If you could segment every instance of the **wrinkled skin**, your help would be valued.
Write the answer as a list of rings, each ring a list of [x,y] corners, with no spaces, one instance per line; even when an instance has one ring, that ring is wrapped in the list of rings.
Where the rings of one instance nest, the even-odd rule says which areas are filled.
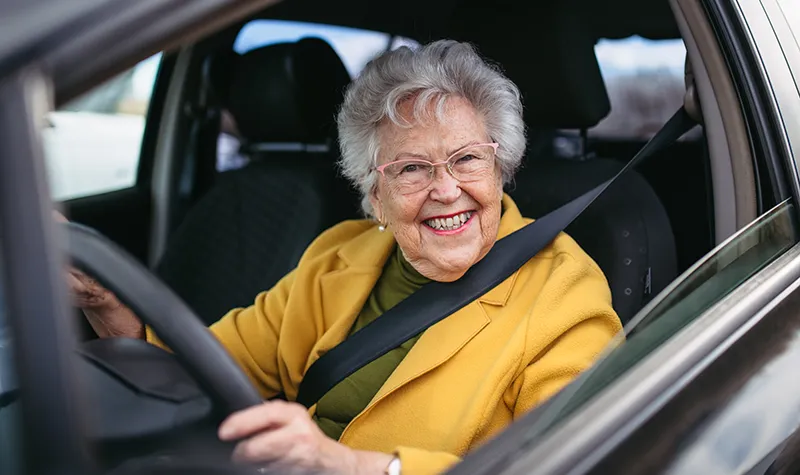
[[[489,252],[497,238],[501,213],[502,177],[497,166],[492,174],[478,181],[462,183],[449,174],[444,166],[440,166],[428,188],[409,195],[403,195],[394,191],[383,176],[379,178],[377,187],[370,199],[377,218],[392,232],[406,259],[422,275],[436,281],[448,282],[456,280]],[[405,158],[421,158],[433,162],[444,162],[451,154],[468,145],[491,142],[482,119],[468,101],[459,97],[451,97],[446,100],[443,120],[415,124],[409,128],[401,127],[389,121],[379,127],[380,143],[378,165]],[[433,217],[459,213],[472,210],[474,215],[464,231],[450,235],[436,234],[424,221]],[[408,122],[412,122],[413,98],[399,106],[399,112]]]

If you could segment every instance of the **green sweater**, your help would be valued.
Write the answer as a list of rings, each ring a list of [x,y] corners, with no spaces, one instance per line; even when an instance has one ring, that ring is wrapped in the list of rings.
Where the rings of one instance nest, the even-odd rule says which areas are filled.
[[[417,341],[418,336],[410,339],[401,345],[358,370],[335,386],[319,400],[314,418],[321,430],[332,439],[338,440],[346,427],[353,418],[365,409],[375,395]],[[419,274],[406,260],[397,246],[395,251],[390,257],[385,265],[382,273],[350,331],[350,335],[362,328],[418,289],[430,280]]]

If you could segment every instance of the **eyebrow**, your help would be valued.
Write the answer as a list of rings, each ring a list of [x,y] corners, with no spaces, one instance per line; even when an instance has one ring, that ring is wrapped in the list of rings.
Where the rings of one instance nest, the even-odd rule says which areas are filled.
[[[429,155],[414,153],[404,152],[400,152],[395,156],[393,161],[418,158],[419,159],[427,159]],[[451,157],[460,151],[472,146],[482,143],[481,141],[473,140],[464,145],[456,148],[449,152],[448,151],[447,157]]]

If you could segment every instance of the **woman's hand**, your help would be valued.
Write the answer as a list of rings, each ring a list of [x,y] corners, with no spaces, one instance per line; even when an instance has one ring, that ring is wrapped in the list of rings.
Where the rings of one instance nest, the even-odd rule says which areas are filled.
[[[383,474],[392,458],[389,454],[353,450],[329,438],[318,428],[302,405],[280,401],[272,401],[237,412],[227,418],[219,428],[219,438],[224,441],[240,440],[234,450],[233,457],[234,461],[257,464],[262,463],[276,464],[283,467],[316,470],[320,470],[324,473],[357,474]]]
[[[67,272],[66,279],[71,296],[75,306],[83,310],[96,311],[112,310],[118,308],[122,305],[113,293],[101,285],[94,279],[84,273],[73,267],[68,267]],[[66,223],[69,222],[63,215],[56,211],[53,211],[53,217],[57,222]]]
[[[117,336],[124,336],[136,338],[142,338],[144,334],[143,326],[133,312],[120,301],[114,293],[104,287],[94,279],[77,269],[70,266],[66,272],[66,280],[71,299],[74,305],[82,311],[95,331],[101,338]],[[54,219],[58,222],[69,222],[66,218],[57,211],[53,211]]]
[[[75,306],[83,310],[98,311],[118,309],[122,304],[112,292],[105,288],[92,278],[77,269],[70,267],[67,271],[67,282],[70,293]]]

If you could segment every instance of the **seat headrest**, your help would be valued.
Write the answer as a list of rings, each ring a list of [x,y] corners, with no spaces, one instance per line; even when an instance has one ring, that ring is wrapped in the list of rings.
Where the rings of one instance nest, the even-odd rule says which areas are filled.
[[[252,143],[277,142],[304,143],[324,143],[336,135],[335,115],[343,100],[344,91],[351,79],[347,70],[334,49],[322,39],[308,37],[293,43],[279,43],[252,50],[230,61],[230,78],[223,87],[228,89],[219,95],[236,121],[239,131],[246,140]]]
[[[610,102],[594,49],[596,38],[590,24],[582,14],[577,0],[519,2],[517,7],[499,15],[493,11],[485,16],[487,22],[477,24],[469,22],[470,28],[464,33],[465,39],[475,38],[481,53],[499,64],[509,78],[517,84],[523,94],[526,124],[534,127],[576,129],[593,127],[610,112]],[[479,8],[493,8],[487,5]]]
[[[605,84],[594,49],[596,40],[589,27],[581,21],[581,16],[573,15],[555,15],[555,20],[548,31],[543,32],[552,43],[542,42],[530,59],[543,66],[543,70],[533,72],[534,78],[527,78],[520,87],[524,87],[526,103],[528,104],[531,126],[543,126],[552,125],[559,128],[589,128],[594,126],[609,114],[611,107]]]

